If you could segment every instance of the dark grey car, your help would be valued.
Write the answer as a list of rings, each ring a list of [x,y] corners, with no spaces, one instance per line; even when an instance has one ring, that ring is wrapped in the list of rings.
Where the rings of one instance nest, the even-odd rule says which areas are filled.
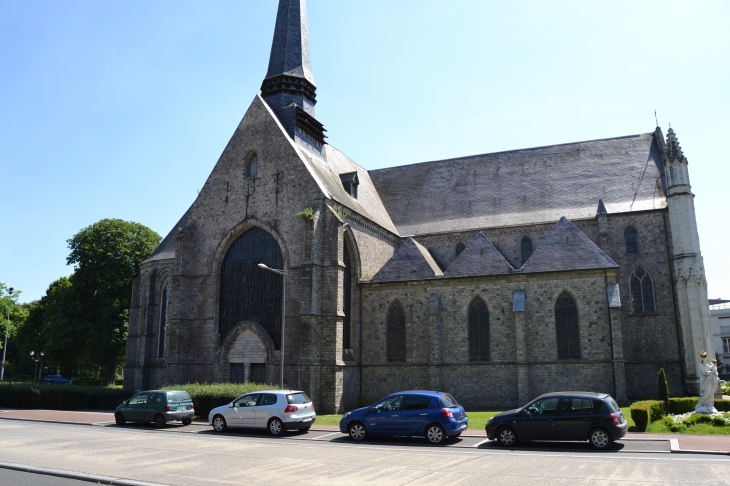
[[[588,441],[594,448],[604,449],[627,434],[628,424],[615,400],[609,395],[590,392],[558,392],[543,395],[519,409],[501,413],[491,418],[485,427],[488,439],[498,441],[501,445],[510,446],[520,441],[540,440],[559,441]]]

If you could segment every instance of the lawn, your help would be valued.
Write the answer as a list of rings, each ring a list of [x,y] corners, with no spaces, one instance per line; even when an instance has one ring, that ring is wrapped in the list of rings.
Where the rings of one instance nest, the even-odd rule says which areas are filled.
[[[715,426],[705,423],[693,425],[682,429],[677,432],[672,432],[667,426],[663,420],[658,420],[648,425],[646,432],[648,433],[667,434],[683,434],[706,435],[730,435],[730,427],[726,426]]]
[[[487,422],[491,417],[502,412],[498,411],[466,411],[469,418],[469,430],[484,430]],[[316,424],[321,425],[339,425],[342,415],[317,415]]]

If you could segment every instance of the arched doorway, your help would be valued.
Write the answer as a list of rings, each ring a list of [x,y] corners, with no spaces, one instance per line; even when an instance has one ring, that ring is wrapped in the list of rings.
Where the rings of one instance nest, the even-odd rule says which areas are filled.
[[[279,269],[283,268],[283,256],[277,241],[273,236],[261,228],[254,227],[241,235],[228,249],[221,269],[219,327],[220,336],[223,340],[241,321],[252,321],[261,326],[271,339],[276,350],[280,350],[283,288],[283,278],[275,273],[261,269],[257,265],[262,262],[270,268]]]
[[[242,383],[246,382],[263,383],[270,381],[269,376],[273,371],[271,365],[274,353],[272,341],[265,330],[259,325],[253,322],[243,322],[234,328],[224,340],[221,364],[221,380],[236,383]]]

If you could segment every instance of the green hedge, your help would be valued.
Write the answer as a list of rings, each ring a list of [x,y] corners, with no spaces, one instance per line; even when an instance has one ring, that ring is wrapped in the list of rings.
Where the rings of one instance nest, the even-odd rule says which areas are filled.
[[[663,401],[656,400],[637,401],[630,406],[631,417],[635,423],[637,431],[645,431],[649,423],[659,420],[665,415],[665,405]]]
[[[162,390],[186,390],[191,397],[195,407],[195,413],[197,417],[207,418],[210,411],[214,408],[227,404],[243,394],[256,391],[278,389],[277,385],[257,384],[253,383],[233,384],[228,383],[218,384],[204,384],[192,383],[188,384],[164,386]]]
[[[96,386],[63,386],[39,384],[5,383],[0,385],[0,407],[19,409],[77,410],[113,410],[124,400],[130,397],[132,392],[119,388],[111,388]]]
[[[667,412],[669,414],[675,415],[687,413],[694,411],[699,400],[699,397],[684,397],[680,398],[669,398],[669,406]],[[726,400],[716,399],[714,402],[715,408],[719,411],[723,412],[730,411],[730,400]]]

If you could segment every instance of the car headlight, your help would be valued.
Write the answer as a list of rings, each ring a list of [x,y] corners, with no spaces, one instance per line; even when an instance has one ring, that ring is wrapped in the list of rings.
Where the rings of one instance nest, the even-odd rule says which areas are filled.
[[[493,420],[493,417],[489,419],[487,423],[487,426],[489,426]]]
[[[351,412],[348,412],[344,414],[342,418],[343,420],[347,418],[347,417],[351,415]]]

